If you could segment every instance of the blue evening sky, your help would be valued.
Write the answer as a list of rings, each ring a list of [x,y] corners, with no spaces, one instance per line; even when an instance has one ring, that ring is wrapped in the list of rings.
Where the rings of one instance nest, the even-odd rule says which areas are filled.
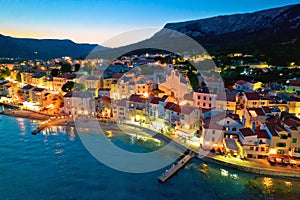
[[[299,1],[293,0],[209,0],[195,0],[191,1],[187,0],[131,0],[119,0],[121,1],[111,0],[104,1],[98,0],[83,1],[75,0],[26,0],[0,0],[0,34],[8,35],[18,37],[71,39],[76,42],[84,43],[101,43],[115,35],[131,30],[150,27],[151,28],[162,28],[167,22],[176,22],[203,18],[220,15],[251,12],[264,9],[299,3]]]

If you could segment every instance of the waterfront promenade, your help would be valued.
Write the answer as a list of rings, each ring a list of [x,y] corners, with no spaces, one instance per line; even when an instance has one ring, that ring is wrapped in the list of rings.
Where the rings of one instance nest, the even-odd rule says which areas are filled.
[[[298,166],[293,167],[289,165],[288,166],[278,165],[272,165],[265,159],[251,159],[243,160],[239,158],[233,157],[225,157],[221,155],[217,155],[208,151],[204,150],[200,148],[197,149],[189,144],[185,143],[181,140],[175,135],[170,135],[162,134],[147,127],[137,125],[137,124],[128,123],[126,124],[117,124],[116,127],[119,126],[119,129],[124,132],[129,131],[133,131],[138,134],[142,134],[146,133],[151,135],[156,138],[162,139],[167,142],[171,141],[175,144],[180,147],[184,150],[185,149],[192,151],[195,155],[195,157],[208,162],[246,172],[264,175],[273,176],[285,177],[292,178],[300,178],[300,167]],[[112,127],[103,124],[102,128],[106,129]]]

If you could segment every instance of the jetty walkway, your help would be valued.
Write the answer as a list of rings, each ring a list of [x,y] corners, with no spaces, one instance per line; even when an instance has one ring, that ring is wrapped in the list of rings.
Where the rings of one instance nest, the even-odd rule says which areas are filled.
[[[159,182],[163,183],[165,182],[170,178],[178,171],[190,161],[194,156],[195,155],[191,152],[189,152],[189,154],[185,156],[179,161],[174,163],[170,169],[165,171],[158,179]]]

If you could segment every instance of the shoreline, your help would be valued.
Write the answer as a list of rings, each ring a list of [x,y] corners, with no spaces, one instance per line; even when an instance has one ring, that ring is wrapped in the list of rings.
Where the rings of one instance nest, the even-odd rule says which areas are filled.
[[[1,115],[10,116],[10,117],[19,118],[26,118],[34,120],[39,120],[41,121],[50,119],[51,116],[46,115],[29,111],[24,110],[20,110],[12,109],[14,110],[4,111],[0,112]]]
[[[289,178],[293,179],[300,178],[300,167],[294,168],[292,171],[290,167],[276,166],[269,166],[274,168],[268,168],[263,165],[257,161],[249,159],[245,161],[243,161],[238,158],[230,158],[240,162],[244,164],[239,164],[223,161],[225,160],[221,159],[225,157],[221,156],[217,156],[211,153],[207,152],[203,150],[197,151],[196,150],[186,146],[171,138],[163,134],[154,131],[148,128],[139,126],[132,124],[126,124],[122,123],[122,126],[128,126],[132,127],[136,126],[139,129],[143,131],[147,134],[147,132],[152,131],[152,134],[148,134],[156,139],[162,140],[165,142],[171,142],[175,145],[183,150],[190,150],[195,154],[195,158],[203,161],[221,166],[237,170],[243,172],[254,174],[263,175],[274,177]],[[250,166],[250,164],[255,165],[257,166]]]
[[[227,162],[223,156],[212,155],[212,154],[201,149],[197,151],[196,150],[184,145],[173,139],[165,135],[155,131],[146,127],[138,126],[134,124],[126,123],[121,123],[120,126],[134,127],[146,134],[156,139],[162,140],[167,143],[171,142],[175,145],[183,150],[190,150],[195,154],[195,158],[199,159],[203,161],[226,167],[244,172],[255,174],[275,177],[290,178],[300,178],[300,167],[296,167],[292,171],[290,167],[276,166],[269,166],[273,168],[272,169],[265,166],[257,161],[249,160],[243,161],[237,158],[230,158],[234,161],[238,161],[243,164],[239,164],[232,162]],[[45,121],[50,119],[50,116],[43,115],[26,111],[19,111],[15,112],[15,110],[12,112],[1,112],[2,115],[13,117],[18,117],[31,119],[38,120],[43,120]],[[62,119],[48,122],[47,126],[70,126],[75,127],[74,120],[73,118],[66,118]],[[103,130],[118,130],[123,131],[119,128],[114,127],[116,126],[110,126],[113,124],[110,122],[102,123],[100,122],[103,127]],[[249,166],[251,165],[257,165],[255,166]]]

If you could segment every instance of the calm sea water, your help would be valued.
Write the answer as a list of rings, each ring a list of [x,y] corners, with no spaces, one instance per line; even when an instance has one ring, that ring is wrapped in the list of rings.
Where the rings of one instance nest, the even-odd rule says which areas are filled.
[[[241,172],[210,164],[208,173],[204,174],[198,169],[202,162],[194,159],[182,170],[164,184],[158,183],[157,179],[165,169],[143,174],[133,174],[120,172],[105,166],[89,154],[72,128],[58,127],[52,127],[37,135],[33,136],[31,132],[38,126],[37,122],[31,120],[4,116],[0,116],[0,199],[117,199],[300,199],[300,181],[269,178]],[[158,148],[160,144],[153,142],[137,142],[132,136],[117,133],[110,139],[120,147],[137,152],[147,152]]]

